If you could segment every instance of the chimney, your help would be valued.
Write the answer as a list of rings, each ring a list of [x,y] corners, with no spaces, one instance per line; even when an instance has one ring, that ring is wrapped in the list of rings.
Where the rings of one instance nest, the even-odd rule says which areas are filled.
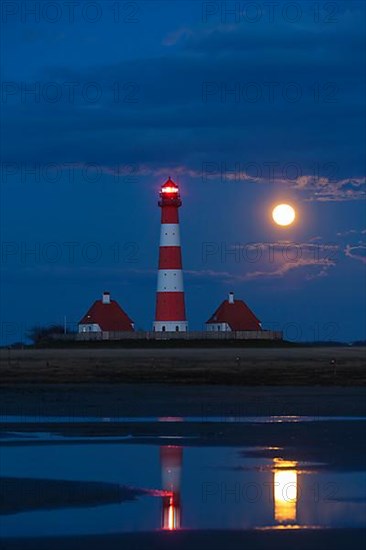
[[[102,303],[105,304],[109,304],[110,302],[110,293],[108,292],[104,292],[102,296]]]
[[[234,294],[233,292],[229,292],[229,296],[228,300],[229,304],[234,304]]]

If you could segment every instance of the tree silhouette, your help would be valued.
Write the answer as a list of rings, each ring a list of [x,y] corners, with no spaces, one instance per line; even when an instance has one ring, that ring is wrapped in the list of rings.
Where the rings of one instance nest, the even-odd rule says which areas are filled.
[[[42,343],[52,340],[53,335],[59,335],[64,334],[64,327],[61,325],[51,325],[46,327],[38,326],[32,327],[29,331],[27,335],[30,340],[36,345]]]

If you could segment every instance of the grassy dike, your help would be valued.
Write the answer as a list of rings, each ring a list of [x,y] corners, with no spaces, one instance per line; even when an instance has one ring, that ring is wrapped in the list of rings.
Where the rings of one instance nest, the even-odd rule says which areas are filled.
[[[20,383],[32,384],[137,383],[210,384],[251,386],[364,386],[366,379],[366,348],[354,346],[327,347],[309,346],[304,347],[285,345],[255,347],[246,345],[225,347],[166,347],[160,341],[160,346],[146,347],[111,347],[110,343],[69,348],[17,349],[0,349],[0,384],[4,386]]]

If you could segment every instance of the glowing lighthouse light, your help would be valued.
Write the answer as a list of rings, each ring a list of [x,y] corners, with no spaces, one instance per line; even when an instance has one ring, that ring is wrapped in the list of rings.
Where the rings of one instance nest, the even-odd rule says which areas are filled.
[[[158,204],[161,208],[161,227],[159,257],[159,264],[156,303],[156,309],[155,320],[153,326],[153,330],[159,332],[183,332],[187,331],[187,325],[185,309],[185,300],[183,284],[182,261],[180,241],[179,220],[178,210],[182,203],[178,186],[169,178],[161,188],[160,193],[160,199]]]
[[[167,186],[165,187],[163,186],[161,190],[161,193],[166,194],[174,194],[179,193],[179,189],[176,187],[171,187]]]

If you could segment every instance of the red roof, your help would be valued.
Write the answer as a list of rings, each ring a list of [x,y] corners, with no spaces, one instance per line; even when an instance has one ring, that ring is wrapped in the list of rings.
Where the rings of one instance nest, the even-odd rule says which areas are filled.
[[[109,303],[105,303],[101,300],[94,301],[94,303],[82,319],[79,324],[98,324],[102,331],[134,331],[133,322],[122,309],[116,301],[111,299]]]
[[[206,324],[219,323],[228,323],[232,331],[260,331],[261,327],[260,322],[247,305],[241,300],[235,300],[231,303],[225,299],[207,322]]]

